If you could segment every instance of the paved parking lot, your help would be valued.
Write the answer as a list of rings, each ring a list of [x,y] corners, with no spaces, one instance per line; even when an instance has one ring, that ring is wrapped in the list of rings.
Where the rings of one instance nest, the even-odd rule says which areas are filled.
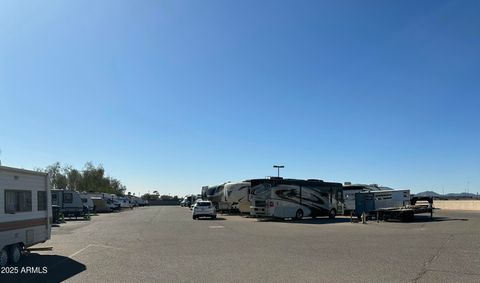
[[[25,275],[15,278],[34,282],[38,280],[80,282],[299,282],[480,282],[480,212],[466,212],[442,211],[437,213],[434,221],[430,221],[428,216],[421,216],[413,223],[388,222],[361,224],[350,223],[350,218],[326,219],[305,219],[301,221],[260,221],[250,218],[220,215],[216,220],[192,220],[189,208],[158,206],[140,208],[119,213],[105,214],[93,217],[91,221],[72,221],[54,228],[52,239],[38,247],[53,246],[53,251],[36,251],[24,259],[22,266],[45,266],[49,269],[47,275]]]

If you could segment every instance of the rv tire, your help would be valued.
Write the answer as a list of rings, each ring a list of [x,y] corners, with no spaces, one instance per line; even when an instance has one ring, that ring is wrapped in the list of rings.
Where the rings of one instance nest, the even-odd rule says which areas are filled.
[[[20,245],[16,244],[17,245],[12,245],[10,248],[10,263],[12,264],[16,264],[20,261],[21,257],[21,250]]]
[[[329,218],[331,219],[335,219],[336,215],[336,210],[335,209],[331,209],[329,213]]]
[[[1,251],[0,249],[0,267],[3,267],[7,265],[8,261],[8,254],[6,249],[4,247]]]
[[[295,219],[300,220],[303,218],[304,214],[302,210],[300,209],[298,209],[295,215]]]

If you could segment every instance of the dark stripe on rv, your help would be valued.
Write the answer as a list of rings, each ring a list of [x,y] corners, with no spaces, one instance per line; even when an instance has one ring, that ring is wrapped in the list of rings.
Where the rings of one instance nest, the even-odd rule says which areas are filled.
[[[41,218],[37,219],[33,219],[17,221],[8,222],[4,223],[0,223],[0,232],[10,231],[11,230],[22,229],[32,227],[45,225],[48,223],[47,218]]]

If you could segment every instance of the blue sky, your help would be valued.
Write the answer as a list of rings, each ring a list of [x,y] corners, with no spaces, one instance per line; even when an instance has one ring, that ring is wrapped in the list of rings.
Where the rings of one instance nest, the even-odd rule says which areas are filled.
[[[408,188],[415,192],[430,190],[450,192],[480,192],[480,54],[479,1],[116,1],[1,1],[0,6],[0,143],[2,165],[27,168],[44,167],[58,160],[81,169],[86,161],[103,164],[108,174],[122,180],[131,192],[159,191],[174,194],[198,193],[201,186],[276,174],[272,164],[285,164],[282,175],[295,178],[313,178],[342,182],[378,183],[396,188]]]

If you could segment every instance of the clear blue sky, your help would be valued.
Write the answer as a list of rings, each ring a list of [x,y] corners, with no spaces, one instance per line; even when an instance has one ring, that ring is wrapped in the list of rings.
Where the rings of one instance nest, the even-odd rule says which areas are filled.
[[[272,164],[285,164],[282,175],[295,178],[313,178],[342,182],[378,183],[396,188],[408,188],[415,192],[434,189],[438,192],[480,192],[480,1],[127,1],[0,1],[0,157],[3,165],[27,168],[44,167],[58,160],[81,169],[86,161],[103,164],[108,174],[122,180],[131,192],[159,191],[174,194],[198,193],[201,186],[276,174]]]

